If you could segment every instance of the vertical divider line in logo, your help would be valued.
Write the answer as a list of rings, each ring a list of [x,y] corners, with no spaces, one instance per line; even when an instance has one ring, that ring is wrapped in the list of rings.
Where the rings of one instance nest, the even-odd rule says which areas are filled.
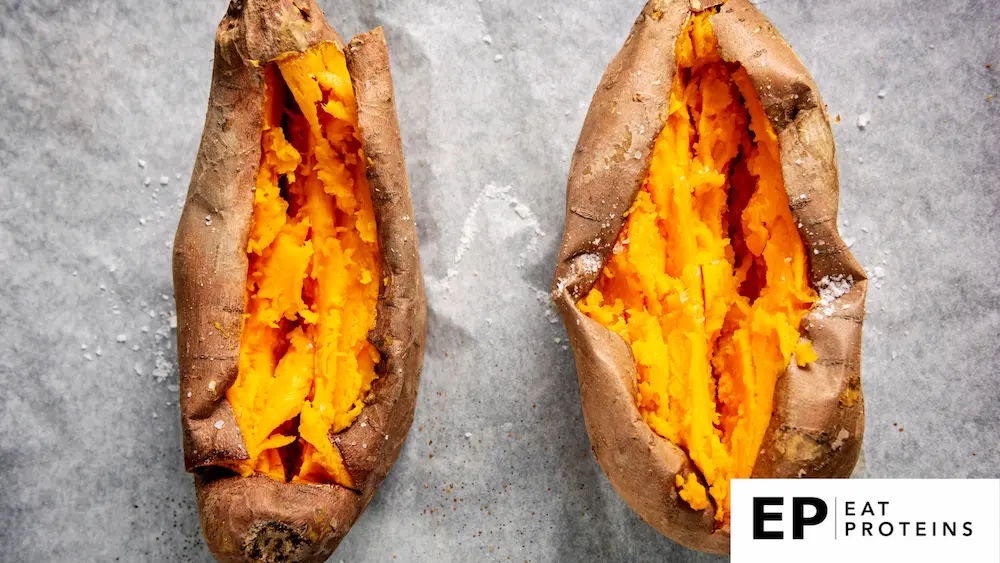
[[[835,495],[834,501],[835,499],[834,506],[834,520],[835,524],[834,531],[834,538],[836,541],[837,537],[837,498]]]

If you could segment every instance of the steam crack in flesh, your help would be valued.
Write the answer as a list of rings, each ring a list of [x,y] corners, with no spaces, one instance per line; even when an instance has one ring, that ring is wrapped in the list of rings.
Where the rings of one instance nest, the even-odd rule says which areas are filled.
[[[730,479],[750,477],[772,414],[775,385],[795,353],[800,363],[816,359],[808,342],[800,342],[800,322],[817,295],[809,284],[807,254],[792,216],[782,180],[777,138],[744,68],[722,60],[706,11],[691,17],[675,46],[678,67],[672,85],[667,122],[655,142],[648,175],[629,212],[618,241],[595,287],[577,304],[581,311],[622,337],[630,346],[637,366],[637,407],[652,430],[686,451],[708,485],[707,491],[694,475],[676,477],[681,497],[695,509],[705,509],[713,500],[719,524],[728,521]]]
[[[262,474],[276,480],[300,483],[332,483],[355,487],[339,451],[331,442],[331,436],[349,427],[360,413],[374,380],[379,353],[366,339],[374,325],[380,274],[374,215],[365,172],[365,158],[358,135],[357,108],[343,53],[332,43],[322,43],[305,52],[280,57],[265,68],[266,93],[261,141],[262,154],[257,178],[252,222],[247,249],[249,261],[238,378],[226,394],[238,421],[250,458],[232,464],[243,475]]]

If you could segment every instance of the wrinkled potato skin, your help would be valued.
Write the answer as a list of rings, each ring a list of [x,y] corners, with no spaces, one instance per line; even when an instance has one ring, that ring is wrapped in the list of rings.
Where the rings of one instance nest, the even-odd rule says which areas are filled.
[[[186,469],[193,471],[203,529],[209,547],[221,562],[325,562],[366,506],[400,451],[412,422],[426,336],[426,307],[413,214],[385,42],[380,28],[356,37],[346,46],[328,24],[314,0],[233,0],[217,31],[213,80],[205,128],[174,246],[174,277],[178,322],[178,351],[181,374],[180,403]],[[371,397],[356,421],[338,436],[338,445],[357,490],[331,485],[288,484],[261,477],[241,478],[224,469],[225,462],[248,458],[239,427],[224,394],[237,377],[247,260],[246,250],[253,208],[253,189],[259,163],[264,89],[263,64],[284,53],[302,51],[327,40],[344,49],[358,104],[359,134],[369,161],[367,171],[377,227],[382,268],[375,326],[368,338],[382,355]]]
[[[620,338],[581,313],[575,305],[596,283],[601,269],[586,268],[596,259],[605,264],[624,224],[624,215],[645,180],[655,140],[665,124],[671,83],[676,67],[673,44],[691,13],[722,4],[711,20],[723,59],[745,67],[778,136],[783,177],[793,213],[810,258],[810,279],[814,285],[826,275],[851,275],[855,281],[852,290],[834,302],[834,314],[823,319],[811,310],[802,323],[802,336],[812,341],[819,360],[801,369],[793,361],[777,385],[772,419],[753,473],[755,478],[849,477],[859,457],[864,428],[864,410],[860,379],[861,332],[867,283],[865,274],[840,238],[837,227],[839,188],[834,142],[826,110],[813,79],[771,24],[748,0],[651,0],[644,8],[620,52],[609,65],[594,96],[572,162],[568,184],[565,230],[553,284],[553,297],[565,323],[575,355],[586,424],[595,456],[618,493],[644,520],[667,537],[690,548],[713,553],[729,552],[729,528],[715,529],[714,508],[694,512],[677,494],[674,475],[695,473],[705,483],[684,451],[652,431],[642,418],[635,403],[636,370],[629,346]]]

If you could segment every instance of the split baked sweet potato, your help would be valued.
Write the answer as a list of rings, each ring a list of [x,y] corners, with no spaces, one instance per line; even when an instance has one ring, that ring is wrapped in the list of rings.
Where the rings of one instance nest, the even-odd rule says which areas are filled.
[[[212,89],[202,141],[174,245],[174,270],[181,377],[180,402],[186,468],[194,473],[203,530],[210,548],[220,561],[325,561],[364,509],[399,452],[412,422],[425,340],[426,308],[410,194],[398,126],[386,46],[380,29],[358,36],[345,46],[312,0],[234,0],[217,31]]]
[[[673,540],[699,550],[722,553],[729,550],[729,487],[731,478],[847,477],[860,454],[864,423],[860,376],[860,354],[866,278],[837,232],[838,183],[835,149],[826,110],[812,78],[774,28],[749,1],[652,0],[645,6],[622,50],[611,62],[594,97],[573,160],[568,184],[566,226],[552,290],[574,348],[586,423],[595,455],[616,490],[645,521]]]

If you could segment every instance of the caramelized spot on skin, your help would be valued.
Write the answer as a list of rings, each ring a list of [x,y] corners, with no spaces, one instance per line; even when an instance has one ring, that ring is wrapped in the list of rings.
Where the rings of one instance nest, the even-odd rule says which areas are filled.
[[[256,185],[253,217],[247,249],[249,260],[238,378],[226,395],[236,415],[250,458],[236,465],[242,475],[262,474],[277,480],[355,486],[330,438],[350,426],[361,411],[374,380],[379,354],[366,338],[374,326],[380,267],[373,208],[365,175],[365,158],[357,132],[357,108],[343,53],[332,43],[323,43],[305,52],[280,57],[265,68],[266,94],[261,138],[262,154]]]
[[[675,47],[678,69],[673,80],[667,124],[656,140],[647,179],[634,200],[618,242],[595,287],[578,304],[581,311],[619,335],[630,345],[637,365],[637,406],[651,429],[686,451],[708,484],[708,493],[693,475],[675,481],[682,497],[695,509],[707,508],[709,495],[715,502],[718,523],[728,522],[730,479],[750,477],[771,417],[776,383],[797,350],[800,364],[816,359],[809,344],[799,342],[801,319],[817,297],[809,283],[807,254],[791,213],[783,183],[776,136],[744,68],[722,61],[708,16],[706,11],[691,18]]]

